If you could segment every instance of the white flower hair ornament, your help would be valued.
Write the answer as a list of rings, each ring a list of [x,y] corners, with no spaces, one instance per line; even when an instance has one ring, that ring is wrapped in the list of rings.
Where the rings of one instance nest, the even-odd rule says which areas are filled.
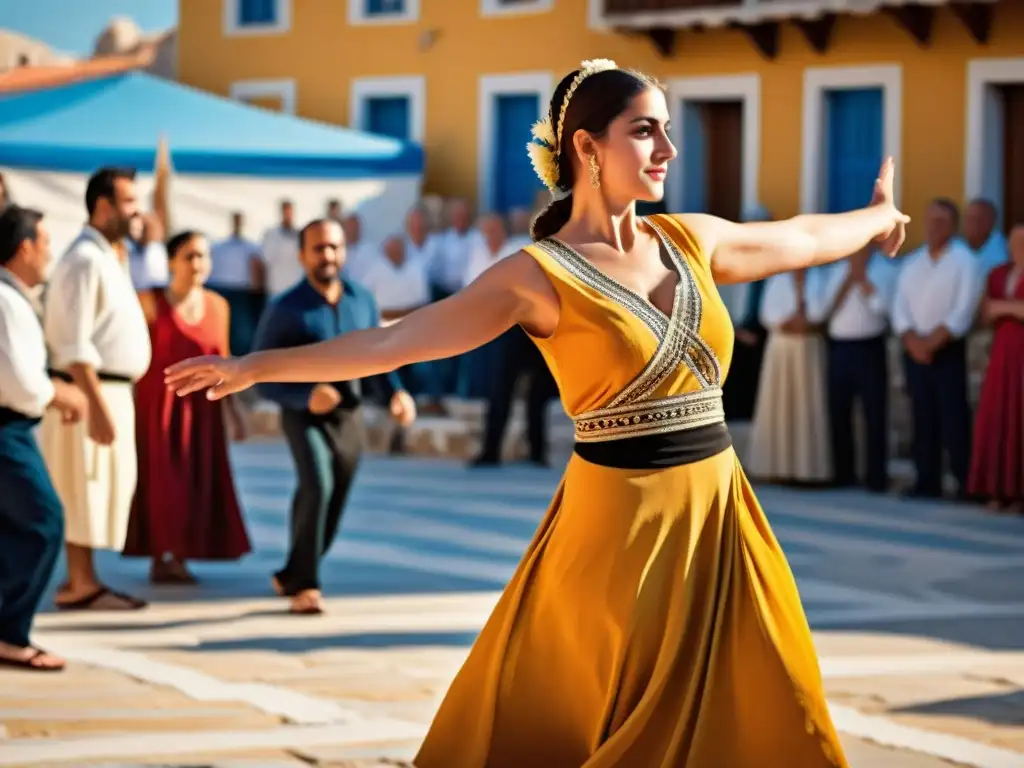
[[[550,116],[536,122],[532,128],[532,134],[533,140],[527,144],[527,149],[534,171],[545,186],[554,194],[558,192],[558,183],[559,173],[554,131],[552,127]]]
[[[576,76],[566,91],[557,120],[558,131],[555,131],[554,115],[549,114],[546,118],[537,121],[532,128],[532,139],[526,146],[534,171],[542,182],[555,197],[565,197],[568,193],[559,186],[559,152],[562,137],[561,133],[569,102],[581,83],[588,77],[599,72],[618,69],[616,62],[606,59],[595,59],[582,62]]]

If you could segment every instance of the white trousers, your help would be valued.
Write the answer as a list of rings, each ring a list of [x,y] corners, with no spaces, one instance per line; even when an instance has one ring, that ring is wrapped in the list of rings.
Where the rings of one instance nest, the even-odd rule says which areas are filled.
[[[137,465],[134,398],[132,384],[117,382],[101,382],[101,391],[112,417],[115,434],[115,441],[109,446],[100,445],[89,438],[87,420],[71,425],[62,424],[59,412],[49,410],[43,418],[40,435],[40,444],[56,490],[64,506],[65,522],[65,539],[69,543],[94,549],[123,550],[137,480]]]

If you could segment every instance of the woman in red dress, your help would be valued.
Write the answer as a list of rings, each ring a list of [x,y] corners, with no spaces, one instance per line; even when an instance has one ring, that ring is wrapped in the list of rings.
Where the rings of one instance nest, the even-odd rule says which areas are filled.
[[[975,427],[968,491],[971,496],[987,500],[991,509],[1024,512],[1024,223],[1013,228],[1009,242],[1010,262],[994,269],[989,275],[983,309],[984,318],[995,326],[989,363],[982,389]]]
[[[167,245],[170,279],[167,289],[142,295],[149,324],[154,359],[147,373],[136,385],[138,476],[124,555],[152,557],[151,579],[155,583],[195,583],[195,579],[186,566],[186,560],[234,560],[251,550],[238,503],[228,453],[225,419],[236,440],[244,439],[244,423],[235,401],[211,402],[202,394],[180,399],[164,384],[163,371],[167,365],[198,355],[227,355],[229,316],[226,300],[203,287],[212,267],[208,241],[196,232],[184,232],[171,239]]]

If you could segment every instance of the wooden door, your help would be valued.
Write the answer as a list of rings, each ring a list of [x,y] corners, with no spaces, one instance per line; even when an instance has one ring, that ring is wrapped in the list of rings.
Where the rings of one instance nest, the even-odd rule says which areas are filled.
[[[706,151],[705,200],[705,212],[733,221],[738,221],[742,214],[742,190],[743,144],[742,139],[743,117],[743,105],[741,101],[712,101],[701,104],[701,113]]]
[[[1024,224],[1024,85],[1014,85],[1002,88],[1004,112],[1003,194],[1002,207],[1004,229],[1008,232],[1015,224]]]

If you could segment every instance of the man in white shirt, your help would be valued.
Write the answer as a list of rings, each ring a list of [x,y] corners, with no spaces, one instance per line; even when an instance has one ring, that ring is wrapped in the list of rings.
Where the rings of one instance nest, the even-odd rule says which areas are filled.
[[[362,222],[358,214],[352,213],[343,218],[342,225],[346,245],[347,259],[343,269],[344,278],[358,282],[362,282],[366,272],[380,257],[380,249],[362,238]]]
[[[382,251],[366,268],[361,283],[374,294],[383,320],[388,321],[396,320],[431,302],[425,267],[422,263],[406,257],[404,238],[392,235],[383,242]]]
[[[494,264],[520,250],[522,246],[518,246],[509,239],[504,221],[497,214],[485,214],[478,219],[475,235],[469,245],[461,288],[469,285]]]
[[[83,395],[74,385],[50,378],[46,364],[47,352],[37,312],[29,292],[42,283],[50,261],[49,238],[39,212],[10,205],[0,215],[0,565],[0,664],[35,671],[55,671],[64,668],[64,660],[34,647],[29,639],[33,618],[56,565],[63,539],[63,510],[32,431],[46,409],[55,409],[66,422],[80,421],[87,406]]]
[[[476,241],[476,233],[472,227],[472,220],[468,203],[461,199],[454,199],[450,204],[448,212],[449,228],[439,235],[439,244],[438,251],[430,267],[430,278],[434,293],[434,300],[439,300],[455,293],[463,288],[470,252]]]
[[[103,168],[89,179],[85,196],[89,222],[56,267],[48,285],[44,316],[44,329],[54,375],[73,381],[84,393],[89,403],[88,423],[66,425],[50,412],[43,418],[41,443],[50,472],[65,511],[68,579],[58,592],[58,607],[66,609],[139,609],[145,602],[110,590],[97,577],[93,560],[94,549],[122,550],[137,478],[133,385],[149,368],[151,353],[148,325],[128,272],[112,245],[126,236],[131,218],[139,214],[133,170]]]
[[[261,246],[261,253],[263,265],[263,278],[262,285],[253,286],[258,290],[263,288],[268,298],[273,298],[288,290],[305,277],[299,258],[299,245],[298,232],[294,224],[294,206],[290,200],[285,200],[280,203],[281,223],[264,234]]]
[[[244,236],[244,214],[235,211],[232,215],[231,235],[226,239],[214,245],[211,252],[212,267],[207,285],[228,301],[230,313],[229,344],[232,355],[239,356],[249,353],[262,308],[263,293],[256,288],[260,275],[260,249],[258,245]]]
[[[439,238],[430,232],[429,220],[426,211],[421,207],[415,207],[407,215],[405,225],[406,229],[405,242],[405,256],[410,261],[420,262],[425,272],[429,271],[437,256],[440,243]]]
[[[959,222],[959,208],[949,199],[938,199],[931,204],[926,215],[926,244],[907,257],[898,279],[892,315],[893,332],[901,339],[905,352],[906,386],[913,408],[914,456],[917,477],[910,495],[935,499],[942,495],[942,448],[948,452],[952,472],[958,483],[960,495],[965,492],[971,442],[971,418],[968,402],[966,336],[973,324],[982,289],[981,271],[973,254],[956,238]]]
[[[855,484],[856,464],[854,449],[853,407],[855,400],[860,399],[865,419],[865,484],[872,492],[885,492],[888,487],[888,394],[889,389],[887,340],[889,317],[899,271],[883,256],[874,253],[873,245],[830,267],[825,287],[825,301],[830,313],[828,324],[828,398],[836,485],[843,487]]]
[[[1008,244],[1004,235],[996,227],[998,220],[998,213],[994,203],[985,199],[975,199],[968,206],[965,212],[963,230],[965,243],[973,253],[979,265],[982,279],[985,279],[992,269],[1006,263],[1009,257]]]
[[[509,229],[508,247],[512,254],[533,243],[530,231],[532,216],[530,210],[525,208],[517,208],[511,210],[508,215]]]
[[[409,259],[405,249],[405,238],[397,235],[386,238],[382,247],[383,253],[377,256],[363,272],[362,284],[374,295],[383,322],[393,322],[430,303],[431,297],[425,264],[421,261]],[[435,403],[441,398],[439,371],[433,360],[405,366],[397,372],[413,395],[428,398],[428,403]],[[380,394],[382,377],[376,377],[372,385]]]

